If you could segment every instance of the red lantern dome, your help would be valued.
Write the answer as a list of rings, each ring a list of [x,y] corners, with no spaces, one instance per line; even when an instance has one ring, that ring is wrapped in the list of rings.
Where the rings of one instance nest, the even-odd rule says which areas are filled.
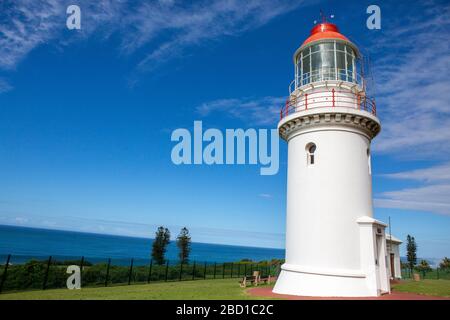
[[[349,41],[349,39],[340,33],[338,27],[334,24],[326,22],[315,25],[311,30],[310,35],[304,42],[303,41],[302,47],[307,44],[318,40],[327,39],[339,39],[347,41]]]

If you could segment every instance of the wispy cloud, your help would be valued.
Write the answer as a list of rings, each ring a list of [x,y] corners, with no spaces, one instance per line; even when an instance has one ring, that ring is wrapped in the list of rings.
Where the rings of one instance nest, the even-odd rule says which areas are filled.
[[[64,15],[65,11],[61,1],[54,0],[34,1],[16,1],[6,0],[2,5],[2,10],[0,18],[0,67],[7,69],[13,69],[21,59],[23,59],[30,51],[52,39],[56,35],[56,31],[58,24],[62,28],[64,21]]]
[[[64,216],[64,217],[49,216],[0,211],[0,224],[40,228],[74,231],[103,234],[108,234],[148,238],[153,236],[153,231],[157,229],[158,224],[140,223],[125,221],[121,221]],[[235,245],[243,245],[259,247],[265,247],[282,248],[284,245],[284,235],[279,233],[251,231],[243,229],[236,230],[195,226],[190,226],[189,229],[193,237],[193,241],[198,242],[222,244]],[[176,225],[166,225],[174,234],[184,226]]]
[[[275,18],[300,6],[304,0],[250,0],[246,1],[234,0],[216,0],[188,2],[177,0],[158,0],[138,2],[129,0],[100,0],[96,1],[84,0],[77,1],[82,13],[82,29],[78,32],[68,32],[65,27],[66,9],[71,1],[51,0],[36,1],[32,0],[3,0],[0,21],[0,69],[14,69],[18,63],[34,49],[46,43],[54,43],[58,45],[70,43],[71,39],[81,39],[94,33],[106,37],[116,33],[122,40],[118,52],[125,54],[137,54],[139,62],[137,68],[141,70],[151,69],[168,60],[180,55],[188,47],[201,45],[208,41],[216,40],[224,36],[233,36],[248,30],[260,27]]]
[[[13,89],[12,85],[8,82],[5,80],[1,78],[0,79],[0,94],[3,93],[7,92]]]
[[[255,125],[271,125],[279,114],[279,110],[286,98],[284,97],[275,97],[267,96],[269,97],[256,98],[240,98],[220,99],[204,103],[196,107],[196,111],[202,116],[207,116],[214,113],[223,113],[230,117],[237,119],[244,120],[248,123]]]
[[[389,174],[384,174],[383,176],[390,178],[396,179],[415,180],[419,181],[430,182],[445,181],[450,182],[450,162],[447,163],[428,168],[420,169],[404,172],[395,173]]]
[[[425,183],[424,185],[417,187],[385,192],[378,195],[375,200],[375,206],[385,208],[410,209],[408,210],[424,211],[447,215],[450,215],[450,163],[447,163],[428,168],[383,175],[391,179],[412,180]]]
[[[422,4],[423,12],[421,16],[407,14],[399,16],[399,20],[386,27],[390,30],[381,37],[375,39],[373,56],[378,57],[374,62],[374,73],[376,78],[378,106],[383,128],[381,136],[375,140],[374,150],[383,153],[389,153],[421,159],[440,159],[447,158],[450,153],[450,110],[449,106],[450,98],[450,75],[449,71],[450,61],[450,45],[449,20],[450,4],[438,4],[431,1]]]
[[[406,13],[385,26],[388,30],[373,41],[374,70],[377,86],[378,109],[382,122],[382,134],[375,140],[373,150],[378,153],[392,155],[409,160],[427,160],[440,161],[447,160],[450,155],[450,90],[450,72],[450,35],[448,31],[450,24],[448,17],[450,13],[450,4],[428,1],[418,5],[423,9],[420,15]],[[415,186],[377,194],[374,202],[376,207],[404,209],[450,215],[450,162],[428,168],[383,175],[388,178],[415,182]],[[405,8],[405,10],[417,10],[417,6]]]
[[[139,68],[150,69],[169,59],[181,55],[186,47],[199,44],[226,36],[231,36],[239,34],[248,30],[257,28],[267,23],[273,19],[300,6],[304,2],[300,0],[291,1],[277,0],[250,0],[246,1],[234,0],[217,0],[213,1],[199,1],[189,4],[178,1],[168,1],[147,3],[139,7],[125,20],[125,24],[132,26],[134,32],[123,41],[123,50],[132,52],[158,37],[163,31],[170,36],[145,55],[139,64]]]

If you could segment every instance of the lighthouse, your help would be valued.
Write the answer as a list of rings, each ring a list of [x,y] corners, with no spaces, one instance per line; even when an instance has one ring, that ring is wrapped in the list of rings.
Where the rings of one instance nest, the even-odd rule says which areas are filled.
[[[289,88],[290,96],[281,110],[278,126],[279,136],[288,143],[287,187],[286,258],[274,288],[274,293],[308,296],[333,296],[350,297],[377,296],[390,291],[387,268],[385,224],[373,218],[371,154],[371,140],[380,132],[381,126],[377,117],[375,101],[366,94],[366,82],[362,74],[362,56],[356,45],[341,33],[336,25],[325,21],[312,27],[310,35],[294,53],[295,76]]]

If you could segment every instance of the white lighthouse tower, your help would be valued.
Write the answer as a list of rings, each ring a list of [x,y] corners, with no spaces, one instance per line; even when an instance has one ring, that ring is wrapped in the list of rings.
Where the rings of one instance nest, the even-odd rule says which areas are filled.
[[[310,296],[376,296],[390,291],[386,263],[385,224],[373,219],[370,147],[371,140],[380,132],[380,122],[376,115],[375,102],[366,95],[365,80],[357,70],[361,70],[361,54],[355,45],[340,33],[336,25],[324,21],[311,29],[311,34],[294,54],[295,78],[290,87],[290,97],[281,111],[278,127],[279,134],[288,144],[287,206],[286,259],[273,291],[277,293]]]

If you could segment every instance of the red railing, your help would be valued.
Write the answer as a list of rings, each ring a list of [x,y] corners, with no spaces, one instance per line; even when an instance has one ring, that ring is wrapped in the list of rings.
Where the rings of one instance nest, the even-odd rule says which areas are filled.
[[[280,109],[280,120],[293,113],[304,111],[315,108],[325,108],[344,107],[367,111],[376,116],[376,107],[375,100],[366,96],[361,93],[357,93],[347,90],[337,90],[334,89],[328,90],[315,91],[310,93],[306,93],[294,98],[289,98],[286,102],[285,106]]]

